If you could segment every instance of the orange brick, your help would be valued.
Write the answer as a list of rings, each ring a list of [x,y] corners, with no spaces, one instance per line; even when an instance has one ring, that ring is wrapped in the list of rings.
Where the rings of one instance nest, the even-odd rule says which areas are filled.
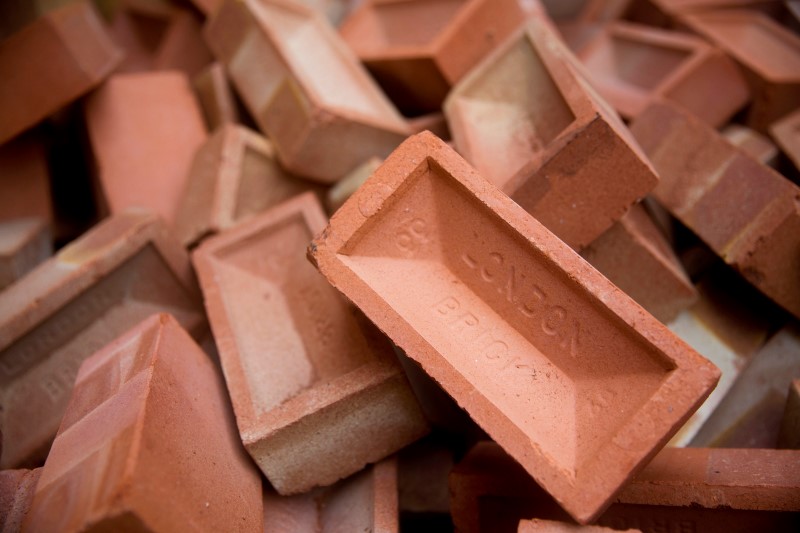
[[[708,533],[747,533],[753,531],[795,532],[800,524],[800,483],[800,452],[794,450],[679,448],[667,447],[620,492],[613,504],[595,521],[599,525],[620,529],[637,528],[647,532],[670,531],[692,531]],[[535,517],[570,522],[569,517],[527,474],[519,465],[496,444],[485,441],[474,447],[454,469],[450,477],[452,515],[456,530],[465,533],[488,532],[496,533],[515,532],[520,519]]]
[[[185,74],[174,72],[153,73],[119,74],[112,77],[88,99],[85,109],[85,118],[98,181],[98,202],[103,212],[118,213],[130,207],[147,207],[159,214],[170,227],[174,223],[180,201],[187,182],[194,154],[207,138],[201,111]]]
[[[581,50],[580,57],[589,72],[593,85],[625,119],[637,118],[654,100],[665,99],[681,105],[714,127],[724,125],[749,99],[747,84],[737,65],[721,52],[695,36],[628,23],[618,22],[609,25]]]
[[[643,113],[632,125],[632,131],[662,179],[652,195],[695,233],[724,260],[767,296],[796,316],[800,318],[800,255],[796,252],[800,244],[800,188],[729,143],[714,130],[692,115],[668,104],[656,104]]]
[[[666,323],[675,318],[678,313],[696,301],[697,292],[666,239],[642,206],[637,204],[607,231],[581,252],[582,256],[600,272],[662,322]]]
[[[122,58],[121,52],[115,47],[101,20],[89,1],[76,1],[50,12],[0,42],[0,72],[4,81],[0,85],[0,145],[29,128],[87,92],[102,81],[116,66]]]
[[[451,87],[522,24],[525,17],[517,0],[366,0],[341,25],[340,34],[391,98],[406,114],[415,115],[438,110]]]
[[[316,198],[309,192],[202,243],[193,256],[237,418],[240,434],[247,449],[279,494],[293,494],[332,483],[360,470],[366,464],[382,459],[427,433],[427,424],[387,341],[361,317],[354,316],[351,306],[305,261],[305,248],[314,234],[323,229],[327,220]]]
[[[47,451],[66,407],[78,368],[83,360],[111,340],[155,311],[169,310],[192,332],[198,335],[206,329],[204,312],[188,258],[178,243],[171,240],[161,223],[153,215],[131,212],[110,218],[68,246],[0,294],[0,425],[3,431],[2,468],[38,463]]]
[[[722,134],[728,142],[741,149],[753,158],[768,166],[775,166],[777,162],[778,150],[777,146],[766,136],[747,127],[739,124],[732,123],[722,130]]]
[[[793,163],[796,169],[800,170],[800,107],[797,110],[782,118],[777,121],[770,126],[769,130],[772,137]]]
[[[198,531],[260,531],[262,526],[261,478],[239,443],[222,380],[218,370],[172,316],[162,313],[148,318],[82,363],[65,416],[42,471],[25,525],[27,531],[82,531],[91,530],[126,531],[180,531],[190,526]]]
[[[0,146],[0,220],[8,220],[20,218],[37,217],[43,220],[49,225],[53,220],[52,195],[44,139],[34,133],[21,136]]]
[[[279,165],[271,143],[263,136],[244,127],[228,124],[220,128],[196,151],[185,189],[182,193],[175,226],[175,235],[186,246],[195,244],[203,238],[232,226],[302,192],[317,189],[312,183],[288,175]]]
[[[505,43],[456,86],[444,105],[457,150],[485,176],[569,245],[577,249],[588,245],[623,215],[629,206],[649,192],[657,184],[657,177],[620,120],[573,69],[574,59],[546,20],[533,17],[524,31]],[[586,194],[593,190],[603,190],[602,194]]]
[[[446,145],[432,135],[423,133],[408,139],[332,218],[329,227],[310,245],[309,254],[322,273],[454,397],[473,419],[518,460],[577,519],[584,522],[592,520],[706,397],[720,376],[717,369],[679,340],[498,189],[494,188]]]
[[[37,483],[41,474],[41,468],[30,470],[0,470],[0,530],[4,533],[12,533],[20,531],[23,520],[31,505]]]
[[[264,491],[264,533],[307,532],[354,532],[395,533],[399,532],[396,459],[391,458],[380,462],[330,487],[318,488],[302,495],[281,496],[269,490]]]
[[[239,113],[236,101],[223,66],[218,62],[214,62],[199,73],[192,80],[192,84],[202,109],[208,130],[213,132],[218,128],[226,124],[235,124],[240,122]]]
[[[680,21],[696,32],[714,42],[743,67],[753,98],[747,117],[747,126],[765,134],[770,124],[796,108],[800,99],[800,38],[793,32],[774,21],[766,15],[753,10],[741,9],[730,9],[687,13],[680,17]]]
[[[284,0],[226,0],[205,29],[205,36],[218,60],[224,64],[233,83],[259,127],[272,141],[283,165],[292,172],[325,183],[335,182],[369,157],[386,155],[408,135],[408,126],[328,22],[311,8]]]
[[[608,528],[600,526],[584,526],[549,520],[544,520],[536,518],[528,520],[520,520],[517,533],[608,533],[618,531],[617,529]],[[625,529],[628,533],[642,532],[638,529]]]
[[[22,218],[5,221],[0,221],[0,291],[22,277],[36,266],[51,256],[53,250],[51,233],[48,224],[42,219],[35,217],[31,218]]]
[[[777,447],[800,450],[800,379],[794,379],[790,385],[778,440]]]
[[[327,191],[327,205],[331,213],[339,209],[344,203],[375,171],[384,161],[380,158],[374,157],[369,159],[349,173]]]

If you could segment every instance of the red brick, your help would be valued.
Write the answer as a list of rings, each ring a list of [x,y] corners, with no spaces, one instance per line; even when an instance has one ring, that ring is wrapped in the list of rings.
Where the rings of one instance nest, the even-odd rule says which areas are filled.
[[[288,175],[279,165],[271,143],[263,136],[244,127],[228,124],[221,127],[196,151],[185,189],[182,193],[175,225],[175,235],[186,246],[197,243],[200,239],[235,225],[297,194],[319,188],[310,182]]]
[[[52,196],[44,139],[40,136],[33,134],[20,136],[13,140],[0,146],[0,220],[8,220],[20,218],[37,217],[43,220],[49,225],[53,220]]]
[[[204,242],[193,255],[236,415],[240,434],[247,449],[279,494],[293,494],[335,482],[391,454],[425,434],[429,429],[388,342],[366,323],[305,259],[305,249],[312,236],[323,229],[327,220],[316,198],[309,192],[284,203],[255,218]]]
[[[778,440],[777,447],[800,450],[800,379],[794,379],[789,388],[787,400]]]
[[[331,213],[339,209],[350,196],[368,179],[383,162],[381,158],[374,157],[369,159],[349,173],[327,191],[327,205]]]
[[[714,130],[688,113],[667,104],[656,104],[643,113],[632,125],[632,131],[662,179],[652,195],[695,233],[727,263],[733,267],[763,293],[796,316],[800,318],[800,255],[796,252],[800,244],[800,188],[729,143]]]
[[[65,415],[42,472],[24,528],[30,531],[142,530],[151,531],[181,531],[190,526],[198,531],[261,531],[262,526],[261,478],[238,441],[222,378],[214,365],[172,316],[164,314],[151,316],[82,363]]]
[[[0,145],[24,131],[79,97],[100,83],[116,66],[122,58],[121,52],[115,47],[101,20],[89,1],[76,1],[50,12],[0,42],[0,72],[4,81],[0,86]]]
[[[598,526],[588,526],[571,524],[563,522],[534,518],[529,520],[521,520],[517,529],[518,533],[609,533],[619,530]],[[641,533],[640,529],[626,529],[627,532],[632,533],[636,532]]]
[[[101,211],[114,214],[131,207],[146,207],[156,211],[170,227],[174,222],[195,152],[207,138],[201,111],[185,74],[174,72],[115,74],[87,100],[85,115],[89,140],[95,164]]]
[[[110,218],[65,248],[0,294],[0,424],[3,430],[2,468],[37,463],[47,451],[66,407],[78,367],[84,359],[114,338],[155,311],[168,310],[189,330],[198,335],[206,328],[201,302],[188,258],[182,248],[168,236],[162,224],[154,216],[132,211]]]
[[[753,158],[768,166],[775,166],[777,161],[778,152],[778,148],[768,137],[745,126],[738,124],[732,123],[722,130],[722,134],[728,142],[741,149]]]
[[[407,140],[332,218],[329,227],[310,245],[309,254],[322,273],[451,395],[473,419],[527,468],[578,520],[588,521],[595,517],[629,478],[661,447],[711,390],[719,377],[718,370],[679,340],[510,199],[486,181],[439,139],[425,132]]]
[[[648,533],[689,531],[716,533],[744,533],[755,531],[794,532],[800,524],[800,452],[794,450],[679,448],[667,447],[620,492],[612,506],[596,520],[597,524],[616,529],[637,528]],[[535,517],[552,520],[570,521],[568,517],[510,456],[494,443],[484,442],[474,447],[454,469],[450,477],[452,515],[456,530],[463,533],[484,532],[500,533],[516,531],[518,519]]]
[[[637,204],[607,231],[581,252],[582,256],[600,272],[662,322],[666,323],[675,318],[680,311],[690,306],[697,298],[697,292],[666,239],[642,206]]]
[[[399,505],[402,512],[407,513],[449,513],[449,500],[448,477],[454,463],[453,451],[442,440],[435,440],[435,434],[430,437],[419,441],[401,451],[398,455],[398,481]]]
[[[264,533],[275,533],[296,532],[300,533],[331,532],[354,532],[395,533],[399,532],[396,459],[392,458],[380,462],[330,487],[319,488],[301,495],[281,496],[269,490],[264,492]]]
[[[739,9],[730,9],[688,13],[680,17],[680,21],[715,43],[743,67],[754,99],[747,116],[747,125],[765,134],[770,124],[796,108],[800,99],[800,37],[762,13],[753,10]]]
[[[51,256],[53,250],[51,233],[48,224],[40,218],[32,217],[0,221],[0,291],[22,277],[36,266]]]
[[[754,448],[776,448],[789,388],[793,377],[800,376],[800,328],[795,325],[780,329],[759,352],[752,356],[725,396],[691,442],[692,447]]]
[[[665,99],[679,104],[712,126],[721,126],[749,101],[749,93],[745,79],[736,64],[721,52],[696,36],[629,23],[617,22],[609,25],[581,50],[580,57],[589,72],[593,85],[625,119],[635,118],[652,103],[660,99]]]
[[[480,172],[569,245],[578,248],[588,245],[623,215],[629,206],[649,192],[657,184],[657,177],[620,120],[573,69],[574,59],[546,20],[533,17],[525,29],[499,48],[456,86],[444,105],[457,150]],[[602,194],[585,194],[590,190],[602,190]]]
[[[793,163],[798,170],[800,170],[800,107],[797,110],[782,118],[772,124],[769,129],[771,136]]]
[[[233,83],[259,127],[272,141],[283,165],[292,172],[325,183],[335,182],[370,156],[385,156],[408,135],[408,126],[328,22],[311,8],[282,0],[227,0],[206,27],[205,36],[218,60],[224,64]]]
[[[223,66],[219,62],[214,62],[199,73],[192,80],[192,84],[203,112],[208,130],[213,132],[218,128],[226,124],[235,124],[240,122],[239,113],[234,95]]]
[[[396,104],[408,114],[419,114],[438,110],[451,87],[522,24],[525,17],[517,0],[366,0],[342,23],[340,34]]]
[[[14,533],[20,531],[21,525],[31,505],[37,483],[41,474],[41,468],[30,470],[0,470],[0,530],[4,533]]]

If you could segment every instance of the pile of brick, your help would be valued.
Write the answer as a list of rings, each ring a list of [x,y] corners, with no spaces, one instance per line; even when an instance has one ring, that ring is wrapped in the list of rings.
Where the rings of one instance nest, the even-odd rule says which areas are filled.
[[[800,10],[796,2],[728,0],[9,0],[0,14],[0,531],[254,531],[277,532],[520,531],[796,531],[800,530]]]

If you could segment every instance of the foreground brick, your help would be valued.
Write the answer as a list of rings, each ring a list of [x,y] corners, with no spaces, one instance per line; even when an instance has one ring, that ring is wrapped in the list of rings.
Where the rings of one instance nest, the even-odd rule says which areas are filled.
[[[31,470],[0,470],[0,530],[4,533],[15,533],[19,531],[31,505],[42,468],[38,468]]]
[[[794,315],[800,318],[800,254],[796,253],[800,245],[800,188],[770,168],[763,165],[729,143],[714,130],[688,113],[668,104],[656,104],[643,113],[632,125],[631,129],[662,179],[652,196],[693,231],[727,263],[733,267],[762,292]]]
[[[163,226],[154,216],[140,212],[129,212],[107,219],[0,294],[0,424],[3,441],[2,468],[38,463],[45,456],[66,407],[78,368],[83,360],[120,334],[155,311],[164,310],[172,312],[189,331],[199,336],[206,328],[202,305],[188,258],[180,245],[168,236]]]
[[[334,482],[362,469],[364,465],[382,459],[427,433],[427,424],[387,341],[366,323],[305,259],[305,249],[312,236],[324,228],[326,218],[316,198],[309,192],[202,243],[193,256],[244,445],[279,494],[294,494]]]
[[[0,42],[0,75],[4,81],[0,85],[0,144],[29,128],[96,86],[115,68],[122,58],[122,53],[115,47],[100,18],[89,1],[75,1],[46,14]]]
[[[159,72],[115,75],[87,100],[85,118],[97,176],[101,211],[114,214],[131,207],[147,207],[159,214],[168,225],[172,225],[188,178],[192,160],[196,151],[207,138],[201,111],[185,74],[175,72]]]
[[[0,290],[21,278],[28,272],[52,255],[52,239],[49,225],[44,220],[35,217],[31,218],[14,219],[7,221],[0,221]]]
[[[695,36],[628,23],[617,22],[608,26],[580,51],[580,57],[586,66],[597,89],[622,116],[628,119],[635,118],[656,100],[664,99],[677,103],[714,127],[724,124],[750,100],[747,84],[737,65],[720,51]]]
[[[149,318],[86,360],[81,366],[65,416],[44,467],[24,527],[30,531],[140,530],[153,531],[182,531],[190,524],[197,531],[260,531],[262,525],[261,478],[239,443],[222,379],[213,363],[172,316],[162,313]]]
[[[637,528],[649,533],[661,532],[746,533],[754,531],[795,532],[800,525],[800,451],[759,449],[749,450],[668,447],[664,449],[620,492],[615,501],[597,520],[597,524],[618,529]],[[477,444],[454,469],[450,477],[452,517],[457,531],[465,533],[488,532],[495,533],[516,532],[519,519],[536,517],[550,520],[571,521],[566,514],[499,445],[486,442]]]
[[[525,29],[490,56],[456,86],[444,105],[457,150],[483,175],[504,191],[560,238],[576,249],[586,246],[606,230],[635,202],[647,194],[657,183],[656,175],[620,120],[573,69],[571,64],[574,60],[546,20],[534,17]],[[586,194],[601,189],[603,194]]]
[[[302,4],[283,0],[226,0],[205,28],[205,36],[214,54],[224,64],[233,83],[259,127],[274,144],[283,165],[292,172],[325,183],[333,183],[369,157],[386,155],[408,135],[408,126],[328,22],[318,13]]]
[[[493,187],[439,139],[425,132],[408,139],[333,217],[328,228],[310,245],[309,254],[322,273],[451,394],[478,424],[514,456],[578,521],[595,518],[627,480],[661,447],[711,390],[719,376],[718,370],[680,341],[499,190]]]

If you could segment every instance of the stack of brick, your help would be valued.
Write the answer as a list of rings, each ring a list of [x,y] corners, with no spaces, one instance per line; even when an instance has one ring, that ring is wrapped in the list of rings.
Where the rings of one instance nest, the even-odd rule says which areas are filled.
[[[0,387],[0,532],[16,531],[511,531],[797,531],[800,526],[800,35],[789,3],[733,0],[46,0],[11,0],[0,6]]]

